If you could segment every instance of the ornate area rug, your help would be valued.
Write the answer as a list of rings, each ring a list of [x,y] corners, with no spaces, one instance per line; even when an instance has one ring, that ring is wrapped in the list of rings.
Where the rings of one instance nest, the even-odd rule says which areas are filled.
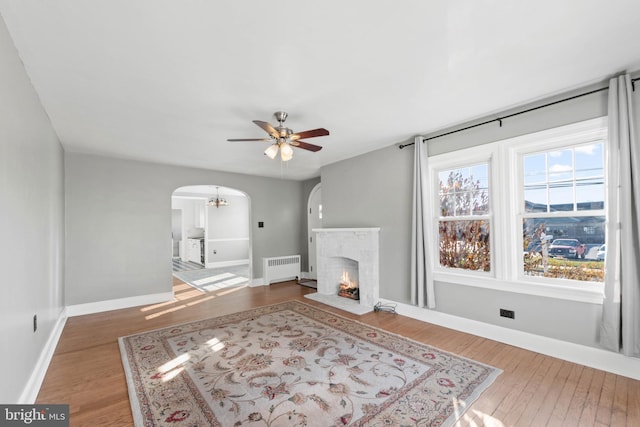
[[[136,426],[383,426],[432,426],[451,425],[499,374],[500,370],[296,301],[283,303],[125,337],[119,339],[133,413]]]

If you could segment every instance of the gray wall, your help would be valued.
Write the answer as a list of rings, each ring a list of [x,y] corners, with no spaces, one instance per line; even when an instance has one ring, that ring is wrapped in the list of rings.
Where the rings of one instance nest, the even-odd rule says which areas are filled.
[[[2,297],[0,301],[0,334],[2,341],[0,352],[0,403],[16,403],[24,389],[57,319],[63,310],[64,246],[63,151],[18,56],[2,19],[0,19],[0,119],[0,235],[4,239],[0,249],[0,269],[2,273]],[[38,317],[38,332],[33,332],[33,315]]]
[[[67,261],[66,266],[66,304],[71,305],[166,292],[171,291],[171,195],[176,188],[189,185],[218,185],[237,189],[246,193],[250,198],[253,278],[262,277],[262,257],[288,255],[301,253],[302,229],[300,207],[303,203],[302,182],[163,165],[67,152],[65,156],[66,238]],[[264,228],[258,228],[258,221],[264,221]]]
[[[413,165],[412,150],[399,150],[395,145],[323,167],[321,171],[323,212],[323,228],[358,227],[380,227],[380,297],[403,302],[410,302],[410,271],[409,267],[410,253],[412,182],[412,171]]]
[[[412,165],[413,146],[400,150],[395,146],[322,167],[324,227],[356,227],[381,226],[380,297],[410,304],[410,256]],[[464,286],[447,283],[436,283],[437,311],[571,342],[597,347],[597,333],[601,310],[600,305]],[[431,155],[442,153],[606,115],[608,91],[598,93],[504,120],[502,127],[494,123],[433,140],[428,142]],[[499,318],[499,308],[508,308],[516,311],[516,320]],[[635,91],[636,124],[640,124],[640,93]],[[545,100],[525,108],[534,107],[550,100]]]

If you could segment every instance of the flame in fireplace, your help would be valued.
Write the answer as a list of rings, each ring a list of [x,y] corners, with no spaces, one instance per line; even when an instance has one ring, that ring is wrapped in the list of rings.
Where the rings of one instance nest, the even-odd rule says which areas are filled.
[[[357,282],[354,280],[353,282],[351,279],[348,271],[347,273],[346,271],[342,273],[341,280],[341,285],[348,289],[353,288],[357,288],[358,286]]]

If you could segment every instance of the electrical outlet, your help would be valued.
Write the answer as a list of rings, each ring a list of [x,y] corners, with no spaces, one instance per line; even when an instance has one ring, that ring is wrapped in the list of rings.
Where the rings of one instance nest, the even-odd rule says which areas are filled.
[[[512,310],[500,309],[500,316],[503,317],[513,319],[515,319],[515,312]]]
[[[33,319],[33,332],[35,333],[37,330],[37,314],[34,314]]]

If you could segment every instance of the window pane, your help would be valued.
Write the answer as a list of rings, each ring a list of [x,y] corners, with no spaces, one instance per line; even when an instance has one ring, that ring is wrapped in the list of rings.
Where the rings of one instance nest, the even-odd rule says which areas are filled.
[[[574,211],[574,192],[573,183],[564,181],[565,182],[560,182],[550,183],[549,190],[549,209],[551,212],[560,211]]]
[[[573,158],[571,149],[549,152],[548,157],[548,164],[549,180],[550,182],[563,181],[569,181],[573,179]]]
[[[525,206],[525,212],[547,212],[547,208],[548,204],[547,199],[547,190],[546,185],[542,188],[536,187],[529,187],[525,188],[524,194]]]
[[[471,182],[472,188],[473,186],[471,199],[472,203],[472,215],[484,215],[489,213],[489,202],[488,198],[489,190],[488,164],[483,164],[481,165],[477,165],[471,168],[471,177],[476,182]]]
[[[604,209],[605,188],[603,179],[596,179],[592,180],[586,180],[577,184],[576,192],[577,210],[600,210]]]
[[[604,178],[604,168],[603,143],[598,143],[577,147],[575,149],[576,179],[579,180],[586,178]]]
[[[488,164],[482,164],[469,167],[460,168],[442,171],[438,172],[439,182],[440,216],[453,216],[484,215],[489,212],[489,187]]]
[[[546,164],[546,154],[536,154],[532,155],[524,156],[524,182],[525,186],[538,183],[547,183]]]
[[[605,188],[604,183],[604,167],[603,144],[598,143],[577,147],[575,148],[576,170],[576,196],[577,210],[595,210],[604,209]]]
[[[454,197],[441,193],[440,198],[440,215],[445,217],[448,216],[453,216],[455,211],[454,210]]]
[[[525,275],[577,280],[602,282],[604,278],[605,238],[605,216],[592,216],[588,217],[538,218],[523,219],[523,270]]]
[[[439,221],[439,239],[440,265],[444,267],[457,268],[480,271],[490,271],[490,243],[489,222],[484,220],[475,220],[471,221]]]

